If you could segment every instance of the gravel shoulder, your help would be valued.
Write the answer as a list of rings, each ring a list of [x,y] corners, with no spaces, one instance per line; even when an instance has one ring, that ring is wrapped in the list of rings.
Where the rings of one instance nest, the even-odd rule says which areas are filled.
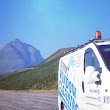
[[[0,91],[0,110],[58,110],[57,103],[58,94],[57,92],[53,93],[41,92],[23,92],[7,91]]]

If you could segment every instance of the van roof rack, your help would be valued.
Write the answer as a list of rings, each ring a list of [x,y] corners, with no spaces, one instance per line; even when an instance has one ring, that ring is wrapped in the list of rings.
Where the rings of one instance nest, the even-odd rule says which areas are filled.
[[[93,39],[88,41],[88,42],[81,45],[79,45],[75,47],[72,48],[74,49],[70,49],[69,51],[64,52],[65,56],[66,55],[72,52],[77,51],[77,50],[82,48],[86,46],[87,44],[92,43],[99,43],[103,42],[110,41],[110,38],[106,39],[102,39],[104,40],[100,39]]]

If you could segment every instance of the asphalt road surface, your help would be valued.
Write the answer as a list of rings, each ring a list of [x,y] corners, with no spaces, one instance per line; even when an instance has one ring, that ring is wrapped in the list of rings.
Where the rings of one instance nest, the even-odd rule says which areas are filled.
[[[58,110],[57,103],[57,98],[58,94],[56,93],[36,93],[30,92],[32,93],[28,92],[21,92],[5,91],[0,91],[0,110]]]

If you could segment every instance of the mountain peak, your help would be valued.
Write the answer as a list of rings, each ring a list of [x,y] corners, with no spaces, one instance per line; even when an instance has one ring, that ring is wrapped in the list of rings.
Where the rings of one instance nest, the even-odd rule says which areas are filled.
[[[18,70],[31,66],[38,64],[42,61],[43,61],[43,59],[41,55],[39,50],[35,49],[34,48],[34,47],[28,44],[24,43],[17,38],[8,43],[2,48],[0,46],[0,74],[3,73],[11,72],[14,71]]]
[[[13,39],[10,43],[9,41],[9,44],[14,45],[18,45],[23,43],[17,38]]]
[[[12,41],[15,42],[22,42],[17,38],[16,38]]]

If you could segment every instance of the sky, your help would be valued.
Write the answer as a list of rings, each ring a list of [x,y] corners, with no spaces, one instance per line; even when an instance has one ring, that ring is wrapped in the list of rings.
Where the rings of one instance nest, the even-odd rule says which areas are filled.
[[[72,47],[86,43],[89,39],[93,39],[95,34],[95,30],[100,30],[102,33],[102,37],[103,39],[110,38],[110,0],[0,0],[0,45],[4,45],[9,42],[16,38],[20,39],[23,42],[31,45],[40,50],[41,54],[43,58],[47,58],[48,57],[59,49],[63,48]]]

